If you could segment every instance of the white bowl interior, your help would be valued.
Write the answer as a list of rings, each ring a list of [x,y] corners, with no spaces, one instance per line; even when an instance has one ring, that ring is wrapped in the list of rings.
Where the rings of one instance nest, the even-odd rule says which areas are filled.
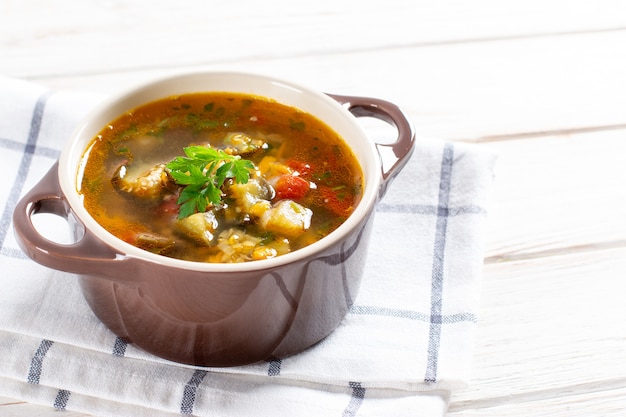
[[[352,114],[328,96],[305,87],[260,75],[226,72],[183,74],[155,81],[117,96],[105,102],[93,110],[78,127],[60,157],[59,181],[65,196],[78,219],[104,242],[125,254],[187,269],[212,271],[249,270],[275,266],[308,256],[340,240],[361,222],[376,202],[382,177],[378,153],[374,144]],[[362,200],[353,213],[340,227],[328,236],[316,243],[288,254],[271,259],[239,264],[213,264],[179,260],[153,254],[135,247],[111,235],[91,217],[82,204],[76,185],[80,162],[85,150],[102,128],[122,114],[143,104],[168,96],[203,91],[247,93],[272,98],[281,103],[295,107],[314,115],[335,130],[351,148],[360,163],[364,176],[364,187]]]

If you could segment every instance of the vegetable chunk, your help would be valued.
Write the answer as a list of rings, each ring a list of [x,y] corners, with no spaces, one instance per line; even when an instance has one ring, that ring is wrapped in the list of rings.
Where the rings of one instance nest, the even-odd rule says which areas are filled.
[[[177,230],[185,236],[190,239],[201,245],[210,246],[215,238],[214,234],[218,227],[218,222],[213,210],[201,213],[197,213],[182,219],[177,220],[176,223]]]
[[[313,212],[309,209],[291,200],[281,200],[263,214],[260,220],[261,226],[267,230],[275,233],[289,237],[297,237],[309,229]]]

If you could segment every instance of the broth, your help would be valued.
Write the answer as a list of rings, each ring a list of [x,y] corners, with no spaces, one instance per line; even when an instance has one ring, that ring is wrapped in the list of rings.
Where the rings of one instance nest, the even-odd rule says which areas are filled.
[[[120,239],[146,250],[166,256],[199,262],[241,262],[276,257],[308,245],[331,233],[351,214],[361,198],[363,176],[358,161],[341,137],[323,122],[309,114],[266,98],[236,93],[195,93],[165,98],[139,107],[115,119],[97,135],[84,153],[82,177],[78,179],[78,187],[86,208],[98,223]],[[176,181],[172,161],[185,156],[184,149],[210,148],[237,161],[247,161],[247,184],[229,176],[218,187],[218,201],[209,202],[203,197],[198,199],[202,204],[192,209],[181,200],[185,193],[193,194],[191,187]],[[202,173],[208,177],[214,176],[225,160],[212,167],[206,166]],[[182,173],[191,177],[191,170]]]

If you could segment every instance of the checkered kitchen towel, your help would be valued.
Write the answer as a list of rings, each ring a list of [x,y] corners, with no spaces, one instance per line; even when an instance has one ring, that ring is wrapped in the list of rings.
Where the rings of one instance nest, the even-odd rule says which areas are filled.
[[[378,207],[367,266],[360,293],[342,325],[321,343],[294,357],[247,366],[222,369],[197,368],[172,363],[154,357],[117,338],[96,319],[81,296],[75,276],[43,268],[20,252],[13,237],[11,220],[14,203],[40,179],[58,157],[60,151],[80,117],[101,98],[69,91],[54,91],[22,81],[0,78],[0,172],[4,185],[0,190],[0,395],[101,416],[162,416],[181,415],[216,416],[395,416],[402,415],[443,416],[451,393],[468,382],[476,328],[483,254],[483,231],[495,157],[472,146],[420,140],[409,164],[397,178]],[[52,216],[41,226],[62,241],[66,233],[64,221]]]

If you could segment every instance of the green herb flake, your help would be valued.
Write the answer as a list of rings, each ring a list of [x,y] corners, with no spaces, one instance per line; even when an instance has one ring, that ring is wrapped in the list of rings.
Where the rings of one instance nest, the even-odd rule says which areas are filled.
[[[259,242],[259,246],[264,246],[269,244],[273,242],[275,238],[275,237],[274,233],[270,232],[265,232],[259,237],[261,237],[261,241]]]
[[[206,119],[199,115],[194,113],[188,113],[185,117],[185,121],[186,125],[192,128],[196,131],[210,130],[219,127],[219,122],[213,119]]]
[[[218,121],[213,120],[199,120],[193,126],[194,130],[198,131],[216,129],[219,125]]]
[[[118,140],[128,140],[137,135],[139,132],[138,126],[134,124],[129,126],[129,127],[122,131],[118,134]]]
[[[331,178],[332,175],[330,171],[325,171],[322,173],[318,173],[314,174],[314,178],[318,181],[326,180],[330,178]]]
[[[290,128],[297,131],[304,131],[306,127],[305,123],[302,121],[295,121],[290,119],[289,121],[290,125]]]
[[[230,155],[221,150],[203,146],[192,146],[184,148],[185,157],[180,156],[169,162],[166,166],[174,181],[184,187],[177,201],[180,206],[178,216],[180,220],[197,212],[205,212],[210,205],[218,205],[222,202],[221,188],[226,180],[232,178],[238,183],[248,183],[250,172],[255,168],[251,161],[242,159],[237,155]]]

